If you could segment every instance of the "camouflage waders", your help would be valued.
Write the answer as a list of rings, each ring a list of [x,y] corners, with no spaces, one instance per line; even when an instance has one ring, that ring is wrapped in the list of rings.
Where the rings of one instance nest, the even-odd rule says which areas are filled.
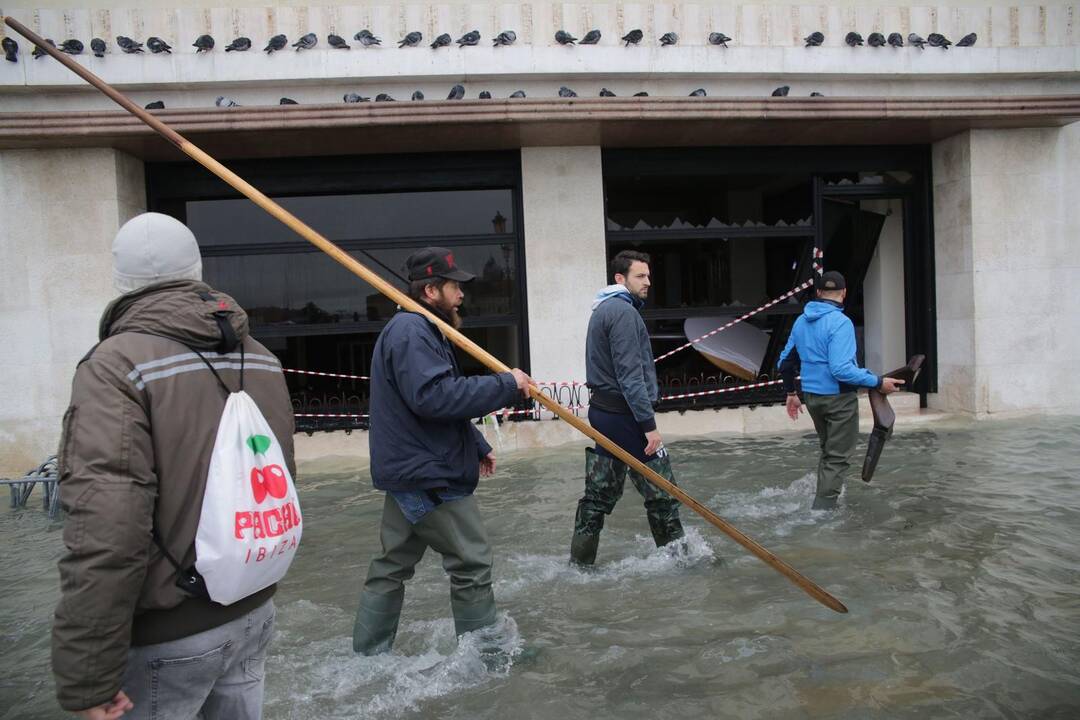
[[[605,516],[611,513],[622,494],[628,468],[622,461],[596,452],[593,448],[586,448],[585,492],[578,505],[574,535],[571,547],[571,561],[581,565],[590,565],[594,563]],[[661,547],[682,537],[684,533],[679,516],[679,503],[667,493],[653,485],[636,471],[630,471],[630,478],[634,486],[644,499],[647,517],[656,546]],[[662,449],[647,465],[661,476],[675,484],[667,450]]]

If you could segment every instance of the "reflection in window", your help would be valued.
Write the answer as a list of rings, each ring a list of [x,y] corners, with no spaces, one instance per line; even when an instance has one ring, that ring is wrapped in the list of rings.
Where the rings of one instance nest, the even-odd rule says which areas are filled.
[[[674,174],[670,176],[625,177],[608,178],[606,182],[608,230],[719,229],[737,227],[784,227],[809,225],[812,212],[812,183],[809,175],[739,175],[690,176]]]
[[[630,249],[646,252],[652,257],[651,271],[652,286],[645,310],[656,309],[719,307],[753,308],[786,292],[798,283],[797,274],[801,264],[806,262],[813,244],[810,237],[745,237],[735,238],[668,240],[632,244],[622,240],[609,243],[609,252],[612,257],[621,250]]]
[[[382,238],[443,237],[448,236],[505,234],[514,232],[513,191],[509,189],[495,189],[290,197],[278,197],[274,200],[333,242]],[[203,246],[240,245],[303,242],[294,232],[246,199],[193,200],[186,203],[186,222]]]
[[[839,187],[856,185],[861,186],[891,186],[910,185],[914,180],[914,174],[908,171],[900,170],[892,170],[890,171],[864,171],[826,174],[822,176],[824,184],[828,187]]]
[[[231,294],[248,313],[255,335],[273,330],[280,334],[295,326],[310,325],[328,326],[329,332],[348,332],[346,327],[334,329],[333,325],[388,320],[395,311],[394,303],[325,254],[316,252],[208,256],[204,258],[204,276],[209,284]],[[516,314],[516,253],[513,243],[457,246],[454,250],[458,266],[477,275],[477,279],[466,285],[463,318]],[[405,260],[416,248],[357,250],[352,255],[381,277],[405,291]]]

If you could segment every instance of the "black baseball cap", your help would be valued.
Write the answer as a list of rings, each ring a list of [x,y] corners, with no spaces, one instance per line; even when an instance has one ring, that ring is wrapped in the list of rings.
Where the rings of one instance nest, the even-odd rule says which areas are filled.
[[[464,271],[456,266],[453,252],[449,249],[438,247],[428,247],[417,251],[410,255],[406,262],[409,280],[412,281],[435,277],[439,277],[454,280],[460,282],[468,282],[474,279],[475,275]]]
[[[816,289],[820,291],[828,291],[841,290],[846,288],[845,280],[842,274],[837,271],[828,271],[823,273],[819,279],[815,283]]]

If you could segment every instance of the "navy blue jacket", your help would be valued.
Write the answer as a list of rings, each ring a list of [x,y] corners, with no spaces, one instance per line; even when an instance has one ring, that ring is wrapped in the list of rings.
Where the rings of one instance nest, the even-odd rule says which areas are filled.
[[[471,420],[513,403],[520,395],[511,372],[484,376],[462,377],[450,344],[435,325],[420,314],[400,310],[380,333],[372,358],[369,444],[372,478],[377,489],[389,491],[413,491],[444,487],[471,493],[479,482],[479,459],[492,450]]]

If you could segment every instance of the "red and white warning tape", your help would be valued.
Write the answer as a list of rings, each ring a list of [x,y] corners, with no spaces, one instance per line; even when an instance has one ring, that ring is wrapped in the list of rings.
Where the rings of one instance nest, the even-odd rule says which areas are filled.
[[[696,392],[661,396],[658,401],[693,398],[759,388],[781,384],[784,380],[775,380],[729,387]]]
[[[366,376],[344,374],[303,370],[287,368],[282,368],[282,372],[304,375],[344,379],[361,380],[370,380],[370,377]]]
[[[777,298],[772,300],[724,325],[694,339],[656,358],[654,362],[659,362],[681,351],[691,347],[696,343],[701,341],[727,329],[775,305],[812,286],[814,281],[810,279]]]

